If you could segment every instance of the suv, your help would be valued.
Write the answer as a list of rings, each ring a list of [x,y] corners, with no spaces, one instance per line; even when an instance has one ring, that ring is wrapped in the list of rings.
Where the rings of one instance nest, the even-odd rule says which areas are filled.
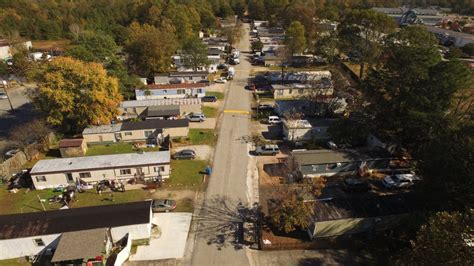
[[[350,178],[345,179],[343,183],[343,187],[342,187],[345,192],[366,192],[370,189],[368,184],[367,181],[363,180],[359,178],[350,177]]]
[[[217,97],[215,96],[205,96],[201,98],[201,101],[204,102],[215,102],[217,101]]]
[[[187,149],[186,150],[182,150],[175,153],[172,157],[172,158],[177,160],[182,159],[195,159],[196,156],[195,151]]]
[[[255,151],[256,155],[273,155],[273,156],[279,153],[279,147],[276,145],[260,145],[262,146],[257,146]]]
[[[386,188],[391,189],[402,188],[406,188],[410,187],[415,184],[414,183],[415,179],[415,175],[411,174],[398,174],[394,175],[389,175],[385,176],[382,182],[382,183]]]
[[[192,113],[186,116],[186,118],[191,122],[204,122],[206,120],[206,116],[205,118],[204,114],[200,113]]]

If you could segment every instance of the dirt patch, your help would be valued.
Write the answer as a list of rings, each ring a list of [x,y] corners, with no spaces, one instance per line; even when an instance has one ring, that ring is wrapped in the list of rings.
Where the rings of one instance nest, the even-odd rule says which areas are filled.
[[[162,189],[158,189],[157,191],[152,194],[151,195],[153,199],[173,199],[179,201],[177,200],[190,199],[194,199],[195,195],[196,192],[191,190],[180,190]]]
[[[197,159],[204,160],[209,160],[213,151],[213,149],[211,146],[205,145],[190,145],[188,146],[182,146],[178,148],[173,149],[173,152],[182,151],[180,150],[189,149],[194,150],[196,153]]]

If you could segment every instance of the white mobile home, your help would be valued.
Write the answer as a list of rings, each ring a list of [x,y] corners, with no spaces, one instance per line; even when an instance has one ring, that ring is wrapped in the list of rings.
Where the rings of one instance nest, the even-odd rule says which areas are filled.
[[[128,235],[132,240],[147,239],[151,237],[151,221],[152,217],[151,206],[151,201],[99,206],[39,212],[5,215],[0,215],[0,260],[24,257],[33,257],[43,254],[48,254],[59,261],[64,260],[64,255],[71,259],[72,251],[65,254],[54,254],[60,250],[61,238],[67,235],[69,239],[74,234],[84,235],[93,233],[98,234],[103,234],[105,242],[105,230],[110,231],[110,240],[115,243]],[[85,247],[76,242],[78,251],[85,252]]]
[[[149,85],[144,89],[136,89],[135,92],[137,100],[158,99],[163,99],[186,98],[201,98],[205,96],[207,84],[203,83],[179,83],[175,84],[165,84]]]
[[[65,186],[77,183],[78,180],[88,184],[94,184],[102,180],[117,180],[126,182],[133,178],[150,179],[160,177],[165,179],[170,177],[170,151],[157,151],[157,152],[135,153],[93,156],[40,160],[34,165],[30,173],[34,185],[36,189],[44,189],[57,187],[62,185]]]

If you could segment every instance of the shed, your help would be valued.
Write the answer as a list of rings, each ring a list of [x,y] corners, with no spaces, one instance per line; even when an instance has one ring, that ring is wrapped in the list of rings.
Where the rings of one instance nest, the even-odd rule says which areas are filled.
[[[85,155],[87,151],[87,144],[85,140],[83,139],[62,139],[59,143],[59,147],[60,153],[62,158],[72,157],[85,156]]]
[[[86,262],[90,259],[93,259],[99,256],[105,255],[109,251],[110,245],[110,240],[107,233],[107,228],[98,228],[94,229],[85,230],[63,233],[60,237],[55,251],[51,261],[53,263],[63,263],[70,262],[76,264]]]

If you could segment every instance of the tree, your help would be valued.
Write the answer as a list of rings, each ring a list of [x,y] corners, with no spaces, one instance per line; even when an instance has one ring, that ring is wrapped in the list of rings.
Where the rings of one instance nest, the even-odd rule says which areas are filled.
[[[315,49],[316,54],[321,56],[325,58],[329,63],[333,63],[338,53],[338,47],[339,41],[336,35],[330,34],[326,34],[328,35],[320,36],[316,42]]]
[[[453,212],[440,212],[430,218],[426,224],[422,226],[418,232],[415,240],[411,242],[411,250],[405,254],[400,261],[402,264],[425,265],[474,265],[474,250],[473,246],[474,226],[474,210],[471,209],[465,213]]]
[[[287,29],[286,34],[285,40],[285,44],[291,56],[292,55],[302,53],[303,53],[306,48],[306,44],[305,29],[303,25],[298,21],[293,21]]]
[[[251,45],[252,52],[261,52],[263,48],[263,43],[259,40],[252,42]]]
[[[473,55],[474,57],[474,43],[470,43],[468,44],[463,47],[462,46],[462,51],[472,57]]]
[[[11,129],[9,138],[13,141],[17,142],[21,145],[26,145],[32,142],[39,141],[46,137],[51,130],[47,126],[45,121],[40,119],[34,119],[34,120],[19,124]]]
[[[205,67],[209,65],[209,61],[207,56],[208,52],[207,47],[198,37],[194,36],[185,40],[181,52],[181,58],[183,61],[185,67],[190,68],[196,70],[201,67]]]
[[[225,25],[222,30],[223,36],[226,37],[230,46],[230,51],[236,45],[241,38],[243,34],[243,26],[241,22],[233,17],[228,17],[224,22]]]
[[[451,47],[447,56],[447,58],[452,59],[456,59],[461,57],[463,52],[462,51],[460,48],[455,47]]]
[[[362,79],[364,76],[365,66],[366,62],[370,67],[377,62],[382,52],[382,44],[385,35],[394,31],[395,25],[393,19],[382,13],[371,9],[369,10],[353,10],[346,15],[339,27],[339,36],[342,42],[346,52],[351,53],[358,57],[359,57],[360,67],[360,73],[359,75]]]
[[[90,62],[94,61],[95,62],[106,63],[113,59],[118,51],[118,47],[114,40],[111,36],[106,34],[102,32],[94,32],[88,31],[80,34],[75,42],[75,46],[74,46],[66,52],[66,55],[85,61]]]
[[[310,223],[310,219],[314,212],[313,206],[309,203],[305,203],[301,197],[297,193],[292,191],[288,191],[285,195],[273,201],[270,207],[270,215],[272,223],[278,227],[278,228],[286,233],[292,232],[297,229],[305,229],[309,227]]]
[[[100,64],[94,63],[84,63],[75,59],[64,57],[58,57],[43,66],[41,75],[38,75],[38,87],[31,95],[32,101],[35,107],[44,114],[48,123],[55,126],[61,126],[63,130],[67,131],[76,132],[80,131],[85,127],[91,124],[96,125],[107,124],[118,115],[117,108],[122,98],[119,92],[118,84],[116,79],[108,76],[106,72]]]
[[[171,56],[177,51],[177,40],[171,28],[167,27],[163,27],[159,29],[147,24],[141,25],[134,21],[128,28],[128,38],[125,46],[125,50],[129,55],[129,63],[132,70],[137,74],[148,77],[153,76],[155,73],[168,71],[172,62]]]
[[[143,85],[137,76],[129,74],[122,59],[115,57],[107,65],[107,73],[112,76],[117,78],[119,82],[119,87],[120,91],[124,98],[129,100],[135,96],[135,89]]]

